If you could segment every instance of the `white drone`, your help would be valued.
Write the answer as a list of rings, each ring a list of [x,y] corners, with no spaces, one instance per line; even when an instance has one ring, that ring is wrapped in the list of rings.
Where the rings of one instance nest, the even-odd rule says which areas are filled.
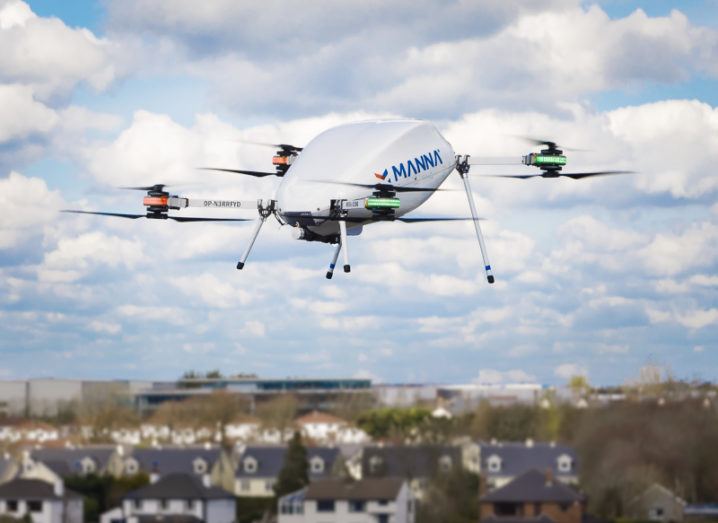
[[[236,209],[256,209],[259,215],[248,244],[237,265],[237,269],[243,268],[264,222],[272,215],[283,225],[293,226],[296,239],[336,244],[326,277],[331,280],[340,252],[343,256],[343,272],[350,273],[350,267],[347,237],[359,235],[365,225],[385,221],[423,222],[472,220],[474,224],[488,282],[493,284],[494,278],[481,230],[468,176],[471,165],[487,165],[491,163],[465,155],[456,155],[451,145],[431,123],[413,120],[394,120],[348,124],[332,128],[320,134],[303,148],[285,144],[271,145],[279,150],[273,158],[274,172],[264,172],[218,168],[207,169],[258,177],[275,176],[282,178],[273,199],[247,201],[192,199],[169,194],[164,184],[128,188],[147,191],[143,201],[147,213],[139,214],[70,210],[66,212],[130,218],[169,219],[181,222],[216,221],[251,221],[243,218],[207,218],[170,215],[168,210],[179,210],[189,207]],[[430,217],[405,217],[427,200],[455,169],[462,178],[472,218]],[[628,171],[606,171],[575,173],[562,173],[567,158],[553,141],[532,140],[535,144],[546,146],[540,153],[530,153],[514,163],[538,167],[542,172],[535,174],[495,175],[521,179],[540,177],[552,178],[561,176],[579,179],[593,176],[624,173]]]

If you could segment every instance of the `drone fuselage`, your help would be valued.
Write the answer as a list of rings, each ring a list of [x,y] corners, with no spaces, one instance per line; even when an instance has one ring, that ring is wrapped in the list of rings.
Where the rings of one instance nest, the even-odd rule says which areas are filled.
[[[346,201],[347,227],[357,234],[361,226],[385,219],[386,215],[366,208],[361,202],[375,194],[375,190],[366,186],[377,184],[384,186],[438,188],[455,168],[456,160],[453,148],[434,126],[428,122],[411,120],[394,120],[356,123],[335,127],[320,134],[307,145],[293,162],[282,179],[276,195],[277,214],[288,224],[310,232],[299,237],[307,239],[333,240],[339,233],[339,226],[336,220],[326,219],[333,211],[332,202]],[[400,207],[391,211],[392,216],[398,217],[410,212],[426,201],[433,192],[399,192],[394,197],[400,199]]]

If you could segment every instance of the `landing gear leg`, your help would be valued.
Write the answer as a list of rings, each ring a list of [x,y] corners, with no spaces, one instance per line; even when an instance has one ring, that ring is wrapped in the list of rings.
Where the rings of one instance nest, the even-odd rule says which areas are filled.
[[[351,269],[350,268],[347,237],[346,224],[344,220],[339,220],[340,236],[340,242],[339,246],[342,250],[344,264],[343,269],[345,273],[349,273]]]
[[[267,218],[271,215],[274,210],[274,201],[272,201],[265,207],[261,201],[258,206],[259,213],[259,217],[255,224],[250,241],[248,245],[237,264],[237,270],[242,270],[262,227]]]
[[[458,157],[457,165],[457,169],[463,181],[464,186],[473,220],[474,225],[482,256],[486,273],[487,280],[489,284],[493,284],[495,280],[492,271],[483,237],[481,230],[472,192],[471,190],[468,173],[470,168],[468,161],[469,156],[462,157]]]
[[[341,241],[338,241],[333,256],[332,261],[329,266],[329,268],[326,274],[326,279],[332,279],[334,270],[338,259],[339,253],[342,247]]]

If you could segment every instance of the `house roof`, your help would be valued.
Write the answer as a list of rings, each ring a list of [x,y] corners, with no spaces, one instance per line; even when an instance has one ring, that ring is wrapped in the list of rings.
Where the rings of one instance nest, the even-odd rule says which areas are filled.
[[[199,457],[207,463],[207,473],[221,457],[221,449],[217,447],[207,448],[203,447],[136,448],[132,452],[126,459],[132,458],[136,460],[141,470],[147,473],[157,473],[161,475],[177,473],[195,474],[194,461]]]
[[[504,486],[491,491],[479,499],[482,503],[487,502],[544,502],[571,503],[583,500],[582,496],[571,488],[559,482],[547,480],[546,474],[535,470],[531,470],[519,476]]]
[[[203,520],[194,516],[187,515],[167,514],[161,514],[157,515],[150,515],[136,516],[137,521],[140,523],[202,523]]]
[[[173,473],[163,477],[156,482],[140,489],[130,492],[124,496],[124,499],[129,499],[133,500],[138,499],[146,500],[159,499],[188,499],[192,500],[199,499],[234,499],[231,493],[216,487],[207,487],[194,475],[178,473]]]
[[[53,499],[82,498],[78,493],[65,489],[64,497],[56,495],[53,484],[35,479],[15,479],[0,485],[0,499]]]
[[[541,514],[541,515],[534,517],[506,516],[491,516],[487,518],[482,519],[480,523],[554,523],[554,520],[549,517],[545,515]]]
[[[328,424],[346,424],[347,422],[341,418],[330,414],[314,410],[312,412],[300,417],[295,420],[295,424],[299,425],[310,424],[317,424],[321,423]]]
[[[114,446],[94,446],[90,447],[70,448],[45,448],[33,449],[30,455],[33,460],[44,464],[54,472],[62,477],[83,472],[81,461],[88,457],[94,461],[98,472],[107,467],[110,458],[116,449]]]
[[[450,457],[452,466],[460,466],[462,462],[460,448],[451,446],[431,445],[423,445],[419,446],[395,446],[377,447],[373,446],[365,447],[362,454],[362,477],[401,477],[405,478],[428,477],[434,476],[439,469],[439,463],[442,458]],[[379,467],[373,467],[372,463],[378,458]]]
[[[375,500],[396,499],[404,483],[404,479],[396,478],[371,478],[353,482],[336,479],[317,481],[309,484],[306,490],[305,499],[314,500],[360,500],[364,501]]]
[[[278,476],[284,464],[284,460],[287,450],[287,446],[247,446],[239,458],[239,464],[236,471],[236,478],[270,477],[274,478]],[[314,480],[325,477],[329,475],[336,459],[339,454],[339,449],[334,447],[307,447],[307,459],[310,460],[314,457],[317,456],[324,460],[325,465],[323,473],[313,473],[309,470],[310,479]],[[245,471],[244,465],[244,460],[249,457],[254,458],[257,462],[257,471],[252,473]]]
[[[0,457],[0,482],[4,478],[8,476],[13,474],[16,466],[16,464],[13,459],[8,458]]]
[[[544,470],[551,468],[556,477],[577,475],[577,460],[576,453],[571,447],[543,442],[534,442],[530,444],[514,442],[503,442],[494,444],[480,443],[481,467],[482,474],[488,477],[497,476],[517,476],[531,469]],[[566,472],[558,471],[558,459],[562,454],[570,457],[572,461],[571,471]],[[494,455],[498,456],[501,460],[501,467],[499,471],[491,471],[488,466],[488,459]]]

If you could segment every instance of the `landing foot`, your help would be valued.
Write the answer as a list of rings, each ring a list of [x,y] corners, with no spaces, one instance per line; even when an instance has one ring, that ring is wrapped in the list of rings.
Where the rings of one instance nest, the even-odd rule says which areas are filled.
[[[344,265],[343,269],[345,273],[349,273],[351,269],[350,270],[350,265],[346,264],[348,265]]]

